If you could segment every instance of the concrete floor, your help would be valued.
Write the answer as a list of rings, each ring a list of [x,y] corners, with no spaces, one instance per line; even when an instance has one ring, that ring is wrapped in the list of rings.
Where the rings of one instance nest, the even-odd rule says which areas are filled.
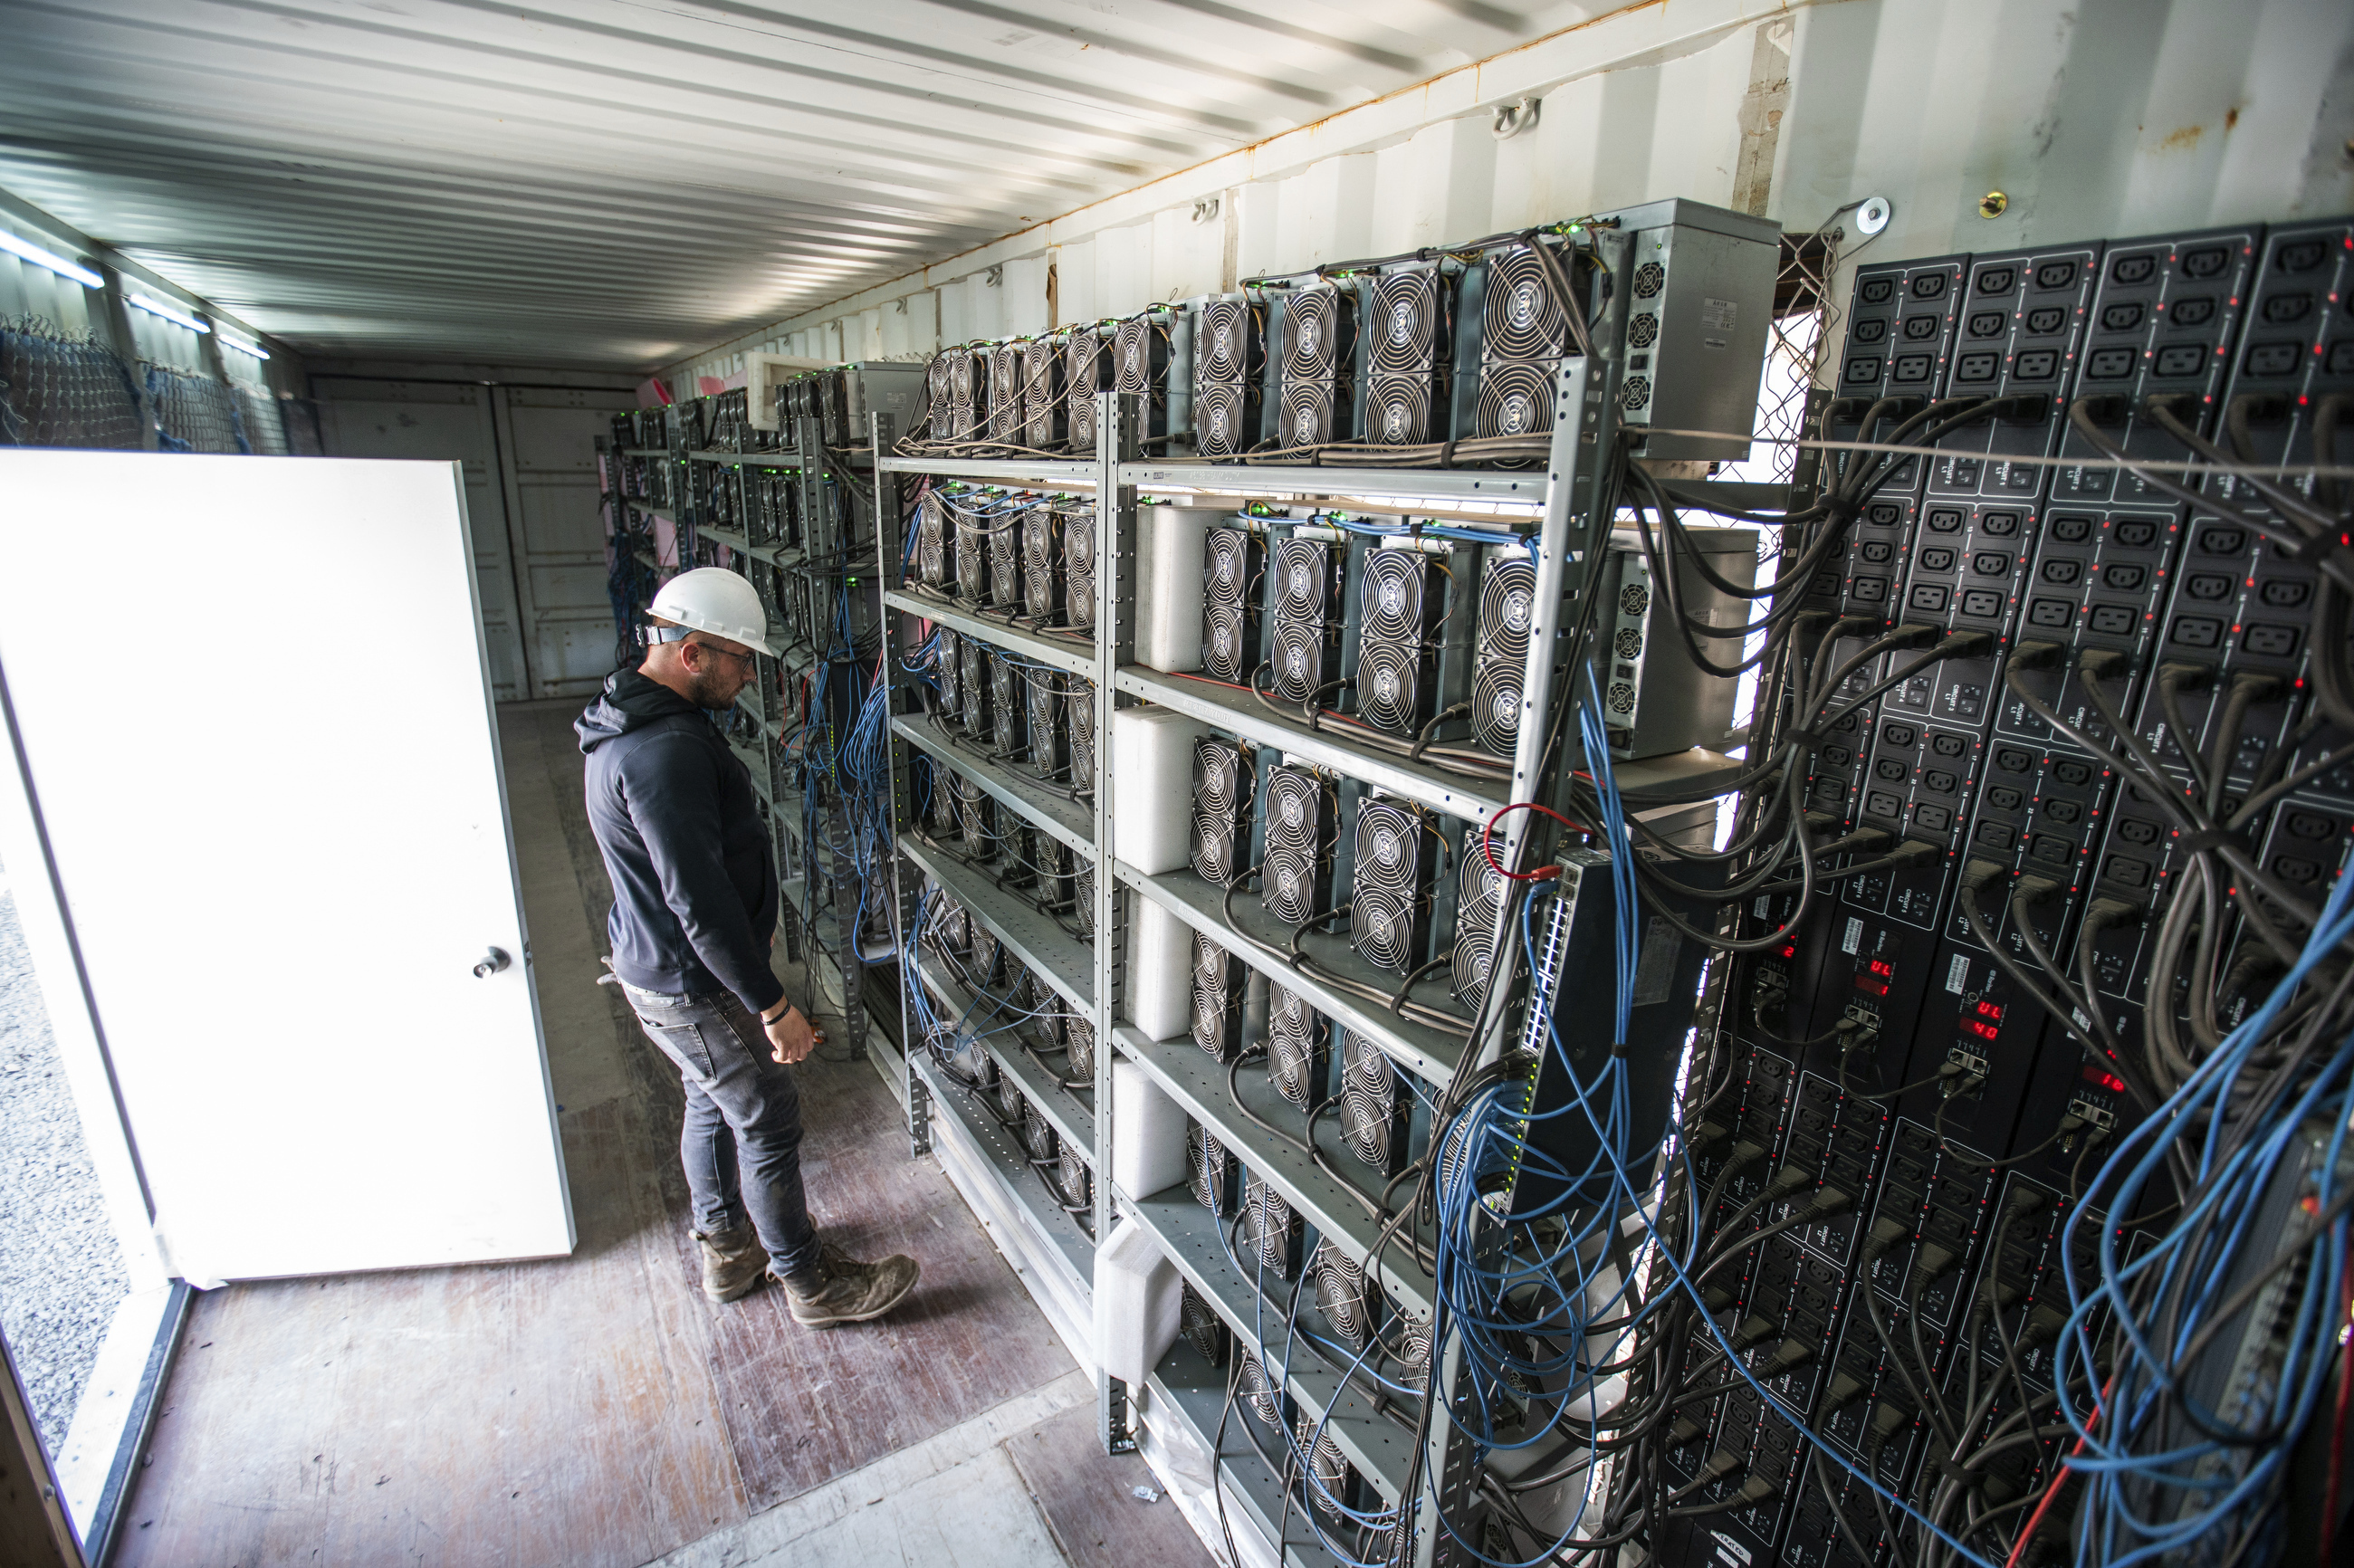
[[[820,1334],[791,1326],[770,1288],[719,1308],[701,1299],[676,1164],[677,1091],[613,988],[594,985],[610,895],[580,806],[580,759],[567,727],[578,703],[503,708],[502,736],[524,895],[581,1243],[568,1259],[230,1287],[199,1297],[125,1522],[120,1563],[546,1563],[565,1568],[717,1567],[790,1560],[801,1568],[922,1563],[928,1568],[1204,1568],[1212,1561],[1172,1504],[1132,1495],[1153,1481],[1139,1458],[1109,1459],[1094,1441],[1094,1392],[935,1164],[910,1160],[896,1112],[871,1066],[846,1059],[842,1031],[801,1076],[810,1136],[802,1154],[819,1224],[864,1254],[907,1249],[925,1263],[925,1287],[892,1319]]]

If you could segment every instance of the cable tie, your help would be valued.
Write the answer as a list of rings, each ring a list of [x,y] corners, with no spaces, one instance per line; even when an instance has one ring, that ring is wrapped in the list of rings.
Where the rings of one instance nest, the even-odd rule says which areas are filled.
[[[1795,744],[1802,746],[1807,752],[1811,753],[1823,744],[1824,737],[1819,731],[1795,727],[1784,733],[1783,738],[1784,744]]]
[[[1622,1059],[1628,1056],[1628,1043],[1624,1039],[1614,1042],[1610,1054],[1614,1059]]]

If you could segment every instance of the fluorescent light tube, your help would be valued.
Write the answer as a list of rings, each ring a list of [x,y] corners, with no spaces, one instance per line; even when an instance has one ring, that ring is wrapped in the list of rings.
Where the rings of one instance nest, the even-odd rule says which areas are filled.
[[[31,242],[0,230],[0,249],[11,253],[58,275],[71,279],[88,288],[103,289],[104,280],[100,274]]]
[[[128,294],[128,303],[199,334],[210,333],[211,329],[206,323],[192,315],[138,292]]]
[[[256,344],[247,343],[222,331],[217,334],[220,345],[264,361],[271,357],[269,352]]]

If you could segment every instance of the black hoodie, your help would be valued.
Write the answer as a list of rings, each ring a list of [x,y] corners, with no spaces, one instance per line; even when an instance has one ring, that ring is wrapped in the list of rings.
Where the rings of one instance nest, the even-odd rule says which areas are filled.
[[[759,819],[748,772],[700,707],[633,669],[609,676],[602,693],[576,723],[586,764],[587,809],[616,897],[608,921],[615,970],[623,981],[644,990],[673,994],[730,991],[757,1013],[768,1011],[786,994],[769,968],[769,950],[779,916],[779,890],[770,837]]]

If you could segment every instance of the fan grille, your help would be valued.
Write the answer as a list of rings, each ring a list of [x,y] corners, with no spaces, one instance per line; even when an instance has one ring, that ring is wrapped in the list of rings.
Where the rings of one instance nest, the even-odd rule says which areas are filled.
[[[1055,1159],[1061,1152],[1058,1138],[1041,1109],[1034,1103],[1025,1102],[1022,1132],[1023,1142],[1030,1159],[1041,1160]]]
[[[1230,383],[1245,379],[1249,374],[1252,311],[1246,301],[1229,298],[1210,299],[1204,306],[1196,330],[1195,349],[1201,381],[1207,383]]]
[[[1336,1524],[1345,1520],[1354,1505],[1353,1473],[1334,1436],[1328,1430],[1320,1431],[1316,1420],[1303,1411],[1295,1422],[1299,1446],[1307,1450],[1302,1488],[1313,1510]]]
[[[1191,1032],[1195,1043],[1207,1054],[1224,1063],[1240,1052],[1244,980],[1241,962],[1223,948],[1197,933],[1193,940],[1192,987]]]
[[[1566,351],[1568,323],[1541,260],[1523,245],[1499,252],[1490,258],[1483,321],[1483,348],[1489,358],[1509,360],[1555,359]]]
[[[1299,1271],[1303,1223],[1288,1203],[1266,1181],[1254,1178],[1246,1182],[1241,1242],[1262,1274],[1289,1282]]]
[[[1484,1003],[1494,956],[1494,930],[1503,883],[1483,850],[1468,834],[1458,873],[1458,906],[1450,971],[1457,995],[1476,1011]]]
[[[1075,1147],[1065,1143],[1060,1147],[1058,1157],[1058,1183],[1060,1200],[1070,1209],[1083,1209],[1091,1205],[1093,1199],[1092,1172]]]
[[[1433,392],[1430,376],[1375,374],[1369,376],[1364,423],[1364,439],[1373,444],[1397,446],[1422,444],[1431,440]]]
[[[1230,1216],[1235,1210],[1236,1165],[1234,1156],[1207,1130],[1196,1125],[1188,1129],[1189,1183],[1195,1201],[1214,1213]]]
[[[1096,393],[1104,345],[1098,334],[1090,328],[1074,332],[1065,351],[1065,382],[1067,408],[1067,445],[1074,452],[1091,452],[1097,449],[1097,412]]]
[[[1064,1020],[1064,1043],[1067,1051],[1068,1075],[1071,1078],[1092,1081],[1096,1075],[1096,1035],[1093,1022],[1082,1016],[1074,1015]]]
[[[1277,694],[1292,703],[1307,703],[1322,691],[1329,678],[1327,672],[1338,658],[1338,629],[1331,613],[1338,609],[1333,552],[1326,540],[1287,538],[1278,549],[1276,563],[1278,598],[1274,638],[1274,684]]]
[[[1065,609],[1069,624],[1076,628],[1091,627],[1095,624],[1097,514],[1091,507],[1058,513],[1066,576]]]
[[[1221,886],[1231,886],[1242,874],[1251,798],[1246,760],[1238,747],[1216,736],[1197,738],[1193,751],[1193,806],[1192,826],[1192,863],[1194,871],[1205,880]]]
[[[1320,1014],[1297,994],[1278,985],[1269,985],[1268,1065],[1271,1084],[1287,1102],[1305,1111],[1322,1098],[1325,1087],[1327,1027]]]
[[[1549,366],[1508,361],[1490,362],[1483,367],[1475,413],[1476,434],[1481,437],[1549,435],[1553,419],[1554,374]]]
[[[1144,397],[1160,388],[1167,356],[1167,342],[1161,330],[1150,318],[1141,316],[1122,321],[1117,325],[1115,342],[1117,390],[1124,396]]]
[[[1224,1320],[1187,1285],[1181,1286],[1180,1330],[1193,1350],[1214,1367],[1224,1366],[1230,1340],[1230,1334]]]
[[[1033,506],[1023,516],[1022,531],[1023,574],[1023,600],[1025,613],[1034,620],[1047,625],[1057,620],[1062,608],[1063,580],[1059,516],[1051,507]]]
[[[917,564],[919,579],[924,585],[936,588],[943,587],[948,577],[946,504],[938,493],[927,493],[919,503],[917,524]]]
[[[1434,364],[1439,323],[1438,281],[1436,274],[1426,269],[1382,275],[1375,283],[1370,311],[1369,329],[1373,339],[1371,367],[1374,373],[1429,372]]]
[[[1326,1241],[1320,1241],[1310,1260],[1315,1302],[1335,1338],[1352,1352],[1363,1350],[1373,1329],[1365,1278],[1361,1269]]]
[[[1257,1357],[1248,1351],[1237,1349],[1240,1363],[1237,1373],[1236,1393],[1240,1404],[1255,1419],[1279,1436],[1282,1430],[1281,1394],[1271,1383]]]
[[[1064,355],[1056,344],[1047,339],[1033,339],[1024,345],[1022,358],[1023,439],[1028,446],[1049,450],[1063,441],[1066,401],[1063,392]]]

